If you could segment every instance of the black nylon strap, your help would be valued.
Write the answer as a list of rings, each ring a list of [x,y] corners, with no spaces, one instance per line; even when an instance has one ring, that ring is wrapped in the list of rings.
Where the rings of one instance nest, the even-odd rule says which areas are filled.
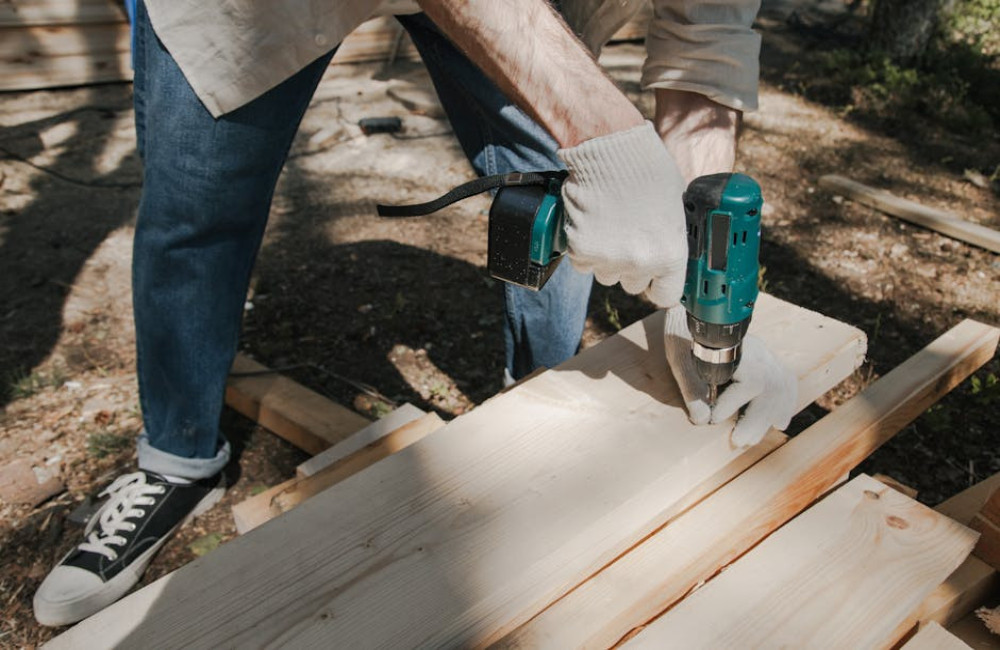
[[[567,172],[563,171],[545,172],[518,172],[481,177],[458,186],[436,199],[425,203],[393,206],[380,204],[376,206],[378,215],[384,217],[408,217],[428,215],[451,204],[477,194],[490,190],[510,186],[544,185],[553,180],[562,180],[567,176]]]

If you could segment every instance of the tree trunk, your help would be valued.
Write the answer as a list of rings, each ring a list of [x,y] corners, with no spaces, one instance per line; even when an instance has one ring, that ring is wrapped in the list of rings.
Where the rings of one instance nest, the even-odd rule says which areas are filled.
[[[917,63],[922,59],[937,28],[939,16],[945,4],[944,0],[875,0],[873,10],[868,42],[872,50],[884,52],[896,63],[910,65]]]

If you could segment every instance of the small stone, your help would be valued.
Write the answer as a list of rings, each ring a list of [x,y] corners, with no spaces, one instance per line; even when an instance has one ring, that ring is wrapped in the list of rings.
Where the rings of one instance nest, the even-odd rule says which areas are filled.
[[[59,493],[65,489],[63,483],[49,472],[41,468],[36,471],[28,460],[16,460],[0,467],[0,499],[11,504],[24,504],[34,506]]]

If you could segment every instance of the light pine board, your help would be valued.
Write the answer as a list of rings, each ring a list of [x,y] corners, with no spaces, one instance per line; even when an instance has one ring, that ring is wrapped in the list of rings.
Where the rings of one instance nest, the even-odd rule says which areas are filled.
[[[31,26],[75,25],[93,23],[124,22],[127,18],[121,3],[115,0],[3,0],[0,4],[0,27]]]
[[[232,373],[265,373],[242,376],[231,375],[227,382],[225,397],[227,405],[310,454],[318,454],[368,425],[370,420],[346,408],[278,373],[266,373],[268,368],[239,353],[234,360]]]
[[[1000,569],[1000,489],[997,489],[987,501],[980,512],[972,519],[970,526],[981,533],[980,537],[975,550],[976,555],[996,569]]]
[[[923,628],[912,638],[902,646],[902,650],[972,650],[970,646],[948,631],[936,622],[932,622]]]
[[[897,629],[890,638],[885,647],[891,647],[909,635],[915,627],[935,622],[947,627],[955,623],[971,612],[1000,587],[1000,577],[990,565],[974,555],[970,555],[949,577],[930,594],[923,601]],[[1000,472],[936,505],[935,510],[967,526],[986,502],[992,492],[1000,486]]]
[[[243,534],[288,511],[326,489],[367,468],[390,455],[408,447],[445,425],[436,413],[429,413],[396,429],[334,462],[311,476],[302,478],[296,477],[233,506],[234,522],[239,533]]]
[[[1000,330],[972,321],[964,321],[860,393],[634,548],[510,635],[501,645],[519,648],[608,648],[682,598],[692,588],[706,580],[847,477],[848,472],[893,435],[994,355]]]
[[[301,478],[307,477],[356,452],[402,426],[423,416],[425,412],[409,403],[406,403],[360,430],[346,439],[300,464],[296,469],[296,475]]]
[[[624,648],[676,648],[721,650],[728,648],[875,648],[908,613],[970,553],[976,539],[975,532],[862,474],[787,524],[709,583],[677,604],[626,644]]]
[[[1000,231],[961,219],[957,215],[928,207],[912,201],[898,197],[886,191],[873,188],[847,178],[835,175],[824,175],[819,182],[820,186],[890,215],[954,238],[992,251],[1000,253]]]
[[[729,446],[730,425],[690,426],[664,360],[661,311],[609,338],[552,371],[546,372],[449,423],[446,427],[313,498],[297,508],[109,607],[53,641],[52,647],[156,646],[161,647],[430,647],[479,645],[501,637],[689,505],[692,492],[709,491],[727,466],[738,465],[745,452]],[[801,399],[808,401],[852,371],[863,355],[863,335],[853,328],[762,294],[751,327],[801,378]]]

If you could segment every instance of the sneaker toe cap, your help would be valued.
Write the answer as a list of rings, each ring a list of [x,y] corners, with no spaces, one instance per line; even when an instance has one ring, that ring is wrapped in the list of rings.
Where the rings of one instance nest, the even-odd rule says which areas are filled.
[[[97,611],[89,602],[105,588],[105,584],[95,573],[73,566],[60,565],[54,568],[41,584],[35,594],[33,602],[35,617],[40,624],[49,626],[64,625],[75,622]]]

